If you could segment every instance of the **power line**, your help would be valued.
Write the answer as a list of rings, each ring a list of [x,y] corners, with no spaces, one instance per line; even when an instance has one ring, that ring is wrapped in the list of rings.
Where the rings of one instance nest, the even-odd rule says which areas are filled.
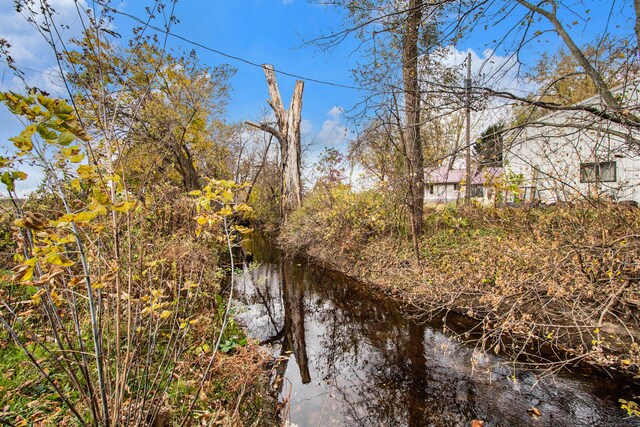
[[[183,41],[199,48],[233,60],[244,63],[248,65],[262,69],[262,64],[257,63],[242,57],[224,52],[208,46],[167,30],[160,28],[149,23],[136,16],[116,9],[101,3],[100,3],[106,10],[120,15],[125,16],[154,30]],[[308,82],[353,90],[359,90],[370,91],[370,89],[327,81],[301,75],[274,68],[274,71],[284,75]]]

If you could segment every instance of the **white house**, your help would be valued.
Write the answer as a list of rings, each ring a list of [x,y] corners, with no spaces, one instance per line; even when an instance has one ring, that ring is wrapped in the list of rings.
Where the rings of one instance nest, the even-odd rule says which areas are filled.
[[[633,200],[640,203],[640,135],[637,130],[632,130],[583,111],[566,111],[562,110],[545,116],[521,129],[514,131],[506,138],[503,156],[505,168],[523,177],[522,188],[525,200],[537,199],[546,202],[574,200],[583,197],[604,197],[614,200]],[[632,84],[615,88],[612,92],[631,113],[640,115],[639,97],[640,83],[636,81]],[[599,96],[593,96],[578,105],[601,106],[602,102]]]
[[[445,166],[433,170],[427,173],[425,177],[425,203],[430,204],[450,203],[465,198],[465,189],[464,185],[466,169],[449,169]],[[494,196],[493,190],[487,184],[502,174],[502,168],[484,168],[484,169],[472,171],[471,186],[471,197],[485,204],[491,203]]]

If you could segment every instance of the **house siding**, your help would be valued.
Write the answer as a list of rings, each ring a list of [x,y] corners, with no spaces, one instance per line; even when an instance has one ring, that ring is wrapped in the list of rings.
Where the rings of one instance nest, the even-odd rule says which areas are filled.
[[[587,113],[563,111],[546,116],[538,120],[545,125],[537,126],[529,126],[511,136],[504,153],[505,165],[513,173],[522,175],[523,179],[522,188],[530,192],[535,186],[537,199],[547,202],[572,200],[579,197],[590,197],[603,196],[616,200],[634,200],[640,203],[640,157],[637,149],[626,142],[624,135],[630,131],[610,122],[595,120],[593,115]],[[610,161],[616,164],[616,178],[614,182],[581,182],[581,164],[590,164]],[[638,90],[626,89],[625,96],[630,97],[625,103],[633,103],[638,106]],[[586,103],[595,102],[593,98]]]

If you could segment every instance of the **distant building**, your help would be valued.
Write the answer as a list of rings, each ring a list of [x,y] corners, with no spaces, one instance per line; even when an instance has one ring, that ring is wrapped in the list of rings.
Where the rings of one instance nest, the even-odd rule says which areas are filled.
[[[522,176],[522,194],[524,200],[540,200],[544,202],[567,201],[582,197],[603,197],[614,200],[633,200],[640,203],[640,151],[637,144],[628,143],[632,138],[638,141],[640,136],[637,131],[632,131],[622,126],[583,111],[563,111],[549,114],[522,128],[512,132],[506,139],[503,158],[505,167],[512,172]],[[639,96],[639,81],[632,84],[615,88],[612,92],[633,114],[640,115]],[[595,96],[578,104],[600,106],[602,102],[599,96]]]
[[[425,203],[430,204],[449,203],[454,202],[465,197],[465,181],[466,169],[449,169],[445,166],[432,170],[425,175]],[[490,182],[502,174],[502,168],[491,167],[472,171],[471,186],[471,197],[482,202],[484,204],[492,203],[495,196],[493,189],[491,187]]]

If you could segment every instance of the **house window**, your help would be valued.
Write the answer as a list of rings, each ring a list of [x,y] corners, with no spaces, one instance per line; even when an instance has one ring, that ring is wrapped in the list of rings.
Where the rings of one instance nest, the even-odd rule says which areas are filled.
[[[428,193],[431,195],[435,194],[434,193],[434,186],[433,184],[429,184],[428,187]]]
[[[454,191],[459,191],[460,189],[460,184],[457,183],[453,185]]]
[[[617,178],[616,169],[616,161],[606,161],[608,162],[590,163],[581,163],[580,168],[580,180],[582,183],[599,182],[615,182]]]
[[[529,186],[525,187],[520,187],[523,192],[523,200],[529,201],[534,200],[536,199],[537,195],[537,187],[533,186]]]
[[[475,184],[477,185],[472,185],[470,189],[470,193],[471,197],[477,197],[482,198],[484,195],[484,189],[482,185],[479,185]]]

